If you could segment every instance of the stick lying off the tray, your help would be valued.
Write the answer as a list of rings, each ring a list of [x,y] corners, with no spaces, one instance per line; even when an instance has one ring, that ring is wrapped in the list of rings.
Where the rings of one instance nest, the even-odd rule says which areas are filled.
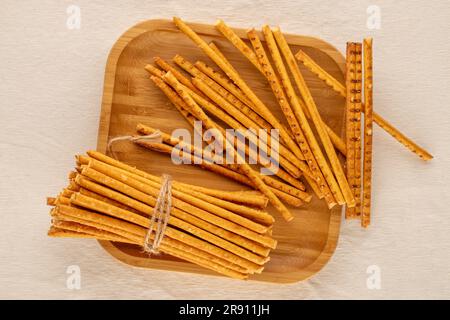
[[[434,157],[423,148],[410,139],[377,113],[375,111],[373,114],[373,121],[379,125],[383,129],[388,133],[395,139],[402,144],[407,148],[424,160],[430,160]],[[312,72],[318,76],[322,80],[335,91],[342,95],[344,97],[346,97],[346,91],[345,86],[319,66],[316,62],[303,51],[299,50],[295,57],[301,62]]]

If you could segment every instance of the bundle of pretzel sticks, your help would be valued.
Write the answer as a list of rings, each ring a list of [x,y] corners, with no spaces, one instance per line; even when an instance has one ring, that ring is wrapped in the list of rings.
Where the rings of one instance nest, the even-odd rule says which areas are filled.
[[[265,263],[270,260],[269,254],[271,249],[275,249],[277,242],[271,235],[274,218],[263,210],[267,205],[267,198],[257,191],[241,191],[229,192],[201,187],[172,180],[171,189],[171,210],[160,246],[159,251],[196,264],[234,278],[245,279],[251,274],[262,272]],[[48,234],[54,237],[92,238],[133,244],[144,246],[150,223],[150,218],[155,212],[162,181],[160,177],[142,171],[95,151],[90,151],[85,155],[76,156],[76,170],[69,174],[69,184],[56,198],[48,198],[47,202],[51,207],[52,225]]]
[[[216,64],[217,68],[209,66],[204,61],[190,62],[178,53],[172,59],[175,66],[159,57],[154,57],[154,65],[146,65],[145,69],[151,74],[150,78],[192,126],[195,120],[202,121],[204,127],[218,129],[225,138],[225,128],[212,119],[220,119],[227,127],[235,129],[279,129],[279,170],[271,177],[260,175],[247,165],[203,164],[203,168],[216,172],[259,190],[263,193],[287,221],[293,218],[284,204],[298,206],[310,202],[311,196],[305,188],[305,182],[317,196],[325,201],[330,209],[336,205],[346,205],[346,218],[360,218],[362,227],[367,227],[370,222],[372,159],[372,122],[376,123],[412,151],[425,160],[430,160],[432,156],[373,111],[372,93],[373,89],[372,62],[372,39],[364,39],[364,48],[361,43],[348,43],[345,86],[330,75],[301,49],[294,55],[280,29],[263,26],[262,31],[265,44],[253,28],[247,32],[251,48],[228,26],[220,19],[215,27],[249,60],[268,82],[288,123],[288,128],[282,124],[243,79],[214,42],[207,43],[179,18],[174,17],[173,22],[185,34]],[[346,99],[346,138],[342,140],[326,123],[326,119],[322,119],[310,90],[299,68],[298,61]],[[157,151],[171,154],[175,146],[184,143],[163,132],[163,143],[155,143],[136,139],[135,144]],[[250,133],[245,138],[270,147],[271,135],[264,141]],[[139,124],[136,131],[143,135],[153,133],[158,129]],[[195,150],[195,146],[187,145],[190,153],[181,156],[194,158],[202,150]],[[256,156],[256,160],[264,167],[266,160]],[[340,162],[338,154],[346,158],[345,167]],[[364,86],[364,104],[361,98]],[[364,129],[361,119],[364,111]],[[246,149],[246,156],[252,157]]]

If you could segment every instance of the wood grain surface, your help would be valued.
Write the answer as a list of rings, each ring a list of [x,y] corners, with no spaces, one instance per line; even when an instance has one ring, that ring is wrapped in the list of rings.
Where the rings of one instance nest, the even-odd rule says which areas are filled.
[[[99,151],[105,152],[108,140],[115,136],[135,134],[136,124],[141,123],[170,132],[178,128],[186,128],[191,130],[187,122],[152,83],[143,67],[152,61],[153,56],[159,56],[169,61],[177,53],[194,62],[201,59],[211,66],[215,66],[197,47],[168,20],[150,20],[132,27],[121,36],[111,50],[106,68],[103,97],[97,147]],[[274,234],[279,243],[277,249],[271,253],[271,259],[262,274],[252,276],[251,279],[274,282],[295,282],[308,278],[320,270],[328,261],[335,249],[339,235],[341,207],[336,207],[329,212],[325,203],[314,196],[312,202],[301,208],[290,208],[296,218],[291,222],[287,223],[271,208],[276,220]],[[114,150],[119,160],[155,174],[170,173],[176,180],[226,190],[238,190],[244,187],[223,177],[189,165],[174,165],[168,156],[140,148],[129,142],[121,142],[114,145]],[[286,123],[267,82],[250,63],[210,25],[188,24],[206,40],[215,42],[256,93],[267,104],[277,117]],[[143,254],[141,248],[130,245],[101,241],[102,246],[117,259],[129,264],[141,267],[207,274],[214,273],[192,264],[164,255],[149,257]],[[330,73],[339,80],[343,81],[344,58],[336,49],[324,41],[311,37],[287,35],[287,39],[295,54],[297,48],[301,48],[311,56]],[[343,133],[344,99],[322,85],[320,80],[306,70],[302,69],[304,75],[324,119],[330,127],[340,134]],[[235,29],[239,36],[245,39],[245,30]]]

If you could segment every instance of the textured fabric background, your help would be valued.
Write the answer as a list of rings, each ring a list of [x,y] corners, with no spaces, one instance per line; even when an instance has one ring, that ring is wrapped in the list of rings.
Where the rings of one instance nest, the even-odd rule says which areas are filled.
[[[450,297],[449,174],[450,157],[449,146],[450,101],[449,26],[450,6],[448,1],[264,1],[260,0],[158,1],[22,1],[2,0],[0,14],[0,269],[0,298],[153,298],[170,299],[193,298],[293,299],[348,298],[446,298]],[[287,32],[321,37],[343,51],[347,40],[359,40],[368,35],[375,37],[375,109],[433,153],[436,158],[429,163],[422,162],[376,126],[375,136],[373,225],[365,232],[355,223],[344,223],[337,250],[329,264],[318,274],[308,281],[291,285],[275,285],[132,268],[116,261],[103,251],[94,240],[50,239],[46,236],[49,218],[44,196],[54,194],[64,186],[66,174],[73,164],[73,154],[95,147],[105,64],[109,50],[123,31],[140,21],[155,18],[168,18],[176,14],[188,21],[212,23],[220,16],[232,26],[247,27],[268,23],[280,26]],[[381,10],[381,30],[370,30],[366,27],[367,7],[376,4]],[[81,30],[70,30],[66,27],[67,9],[72,4],[81,8]],[[77,264],[81,270],[81,290],[68,290],[66,268]],[[377,265],[381,273],[381,290],[367,289],[367,267]]]

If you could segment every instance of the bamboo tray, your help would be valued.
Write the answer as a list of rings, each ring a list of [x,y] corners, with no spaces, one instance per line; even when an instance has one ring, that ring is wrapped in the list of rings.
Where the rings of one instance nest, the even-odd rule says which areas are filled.
[[[152,61],[152,56],[159,56],[170,61],[175,54],[180,53],[191,61],[202,60],[209,64],[214,65],[185,35],[178,31],[170,20],[150,20],[138,24],[124,33],[113,46],[107,61],[97,146],[98,151],[105,152],[108,139],[113,136],[135,134],[136,124],[140,122],[170,132],[177,128],[191,129],[184,119],[152,83],[143,67]],[[271,261],[267,264],[262,274],[250,276],[252,280],[282,283],[296,282],[308,278],[318,272],[328,261],[336,248],[340,226],[341,208],[335,207],[331,212],[327,208],[325,202],[315,198],[304,208],[291,208],[296,218],[288,224],[273,209],[269,208],[276,218],[274,236],[278,241],[278,248],[271,253]],[[227,190],[238,190],[246,188],[225,178],[190,165],[175,166],[168,156],[139,148],[128,142],[122,142],[114,145],[115,153],[120,160],[152,173],[169,173],[177,180],[194,184]],[[283,122],[284,118],[265,80],[252,65],[219,34],[212,25],[188,24],[206,40],[214,40],[235,67],[254,90]],[[204,274],[214,274],[208,270],[166,255],[161,255],[149,257],[142,253],[141,248],[127,244],[99,241],[104,249],[120,261],[134,266]],[[330,73],[339,80],[343,80],[345,61],[342,55],[331,45],[317,38],[303,36],[287,35],[287,39],[295,53],[298,48],[302,48]],[[344,116],[344,100],[325,86],[321,81],[308,71],[302,70],[325,120],[334,131],[343,134]],[[235,29],[239,36],[245,39],[246,35],[244,30]]]

